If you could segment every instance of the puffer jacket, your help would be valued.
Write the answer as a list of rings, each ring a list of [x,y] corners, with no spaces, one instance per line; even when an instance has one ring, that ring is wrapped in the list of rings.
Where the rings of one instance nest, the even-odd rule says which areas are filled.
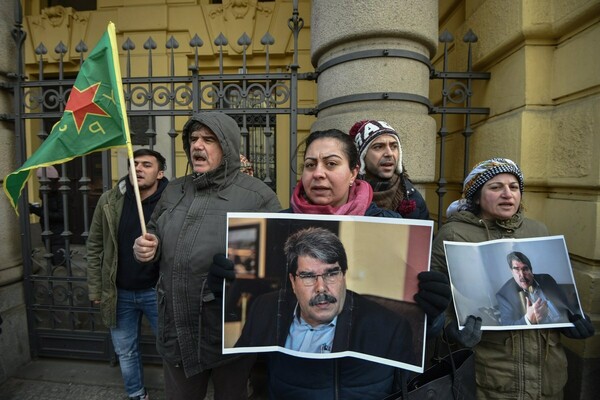
[[[95,301],[100,300],[101,317],[104,325],[110,328],[116,327],[117,288],[116,283],[118,260],[118,232],[127,188],[126,177],[120,179],[116,186],[110,190],[102,194],[96,206],[90,228],[88,239],[86,243],[87,251],[87,276],[89,301]],[[144,207],[144,214],[146,221],[150,218],[150,214],[162,192],[166,187],[168,182],[167,178],[162,178],[155,193],[142,201],[142,206],[150,202],[149,207]],[[157,264],[139,265],[135,268],[157,268]],[[139,225],[131,229],[137,229],[141,235],[141,229]],[[132,242],[129,247],[133,246]]]
[[[195,115],[193,119],[202,123],[215,133],[221,145],[223,157],[221,165],[214,170],[203,174],[192,174],[172,181],[165,190],[148,226],[148,232],[156,235],[160,241],[155,259],[159,259],[160,275],[157,286],[159,315],[157,349],[166,362],[183,366],[187,378],[225,363],[235,356],[221,355],[222,305],[209,290],[206,280],[213,256],[218,253],[226,253],[226,212],[276,212],[281,208],[275,193],[264,183],[239,171],[240,131],[234,120],[223,114],[215,112]],[[190,155],[189,133],[187,123],[182,134],[184,149],[189,161]]]
[[[475,347],[477,391],[478,399],[562,399],[562,391],[567,379],[567,360],[560,342],[559,330],[539,330],[483,331],[480,343]],[[432,251],[432,267],[447,274],[447,266],[444,252],[443,241],[478,242],[506,238],[524,238],[548,236],[547,228],[539,222],[525,218],[520,211],[511,220],[491,222],[483,220],[468,211],[462,211],[451,216],[446,224],[442,226],[434,240]]]

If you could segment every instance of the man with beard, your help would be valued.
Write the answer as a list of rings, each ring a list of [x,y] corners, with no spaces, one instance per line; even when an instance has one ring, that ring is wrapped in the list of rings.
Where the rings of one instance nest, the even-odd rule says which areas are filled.
[[[554,323],[569,323],[568,313],[581,314],[577,304],[569,304],[566,296],[552,276],[545,274],[533,274],[531,262],[525,254],[516,251],[508,254],[507,261],[512,273],[513,278],[506,282],[496,295],[500,308],[502,325],[532,325]]]
[[[135,239],[142,233],[133,186],[130,180],[137,179],[145,222],[149,220],[152,213],[168,183],[164,176],[165,158],[158,152],[147,149],[139,149],[133,153],[135,170],[130,172],[129,177],[123,177],[114,188],[104,193],[100,198],[95,210],[87,242],[87,275],[90,301],[100,306],[103,323],[110,328],[112,341],[119,360],[120,367],[126,390],[130,399],[148,400],[148,395],[144,386],[143,369],[139,344],[140,323],[143,315],[147,318],[155,336],[157,329],[157,297],[154,288],[158,279],[159,272],[157,263],[141,264],[135,260],[132,247]]]
[[[285,243],[284,250],[288,267],[287,271],[290,287],[260,296],[254,302],[236,347],[277,346],[305,353],[328,353],[344,351],[353,351],[407,363],[415,363],[411,328],[406,319],[346,288],[347,256],[342,243],[335,234],[325,228],[309,227],[298,231],[290,236]]]
[[[355,123],[348,133],[354,138],[360,157],[360,163],[359,178],[367,181],[373,189],[373,200],[379,207],[395,211],[401,214],[403,218],[420,219],[429,219],[429,213],[425,201],[409,179],[402,162],[402,150],[398,133],[385,121],[369,120],[365,120]]]

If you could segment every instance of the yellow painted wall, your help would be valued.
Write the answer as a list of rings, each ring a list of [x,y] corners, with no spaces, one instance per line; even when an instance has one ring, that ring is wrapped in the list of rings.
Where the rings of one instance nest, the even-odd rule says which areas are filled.
[[[470,165],[495,156],[509,157],[519,163],[525,175],[524,201],[528,216],[544,222],[552,234],[565,234],[583,307],[596,323],[600,314],[600,292],[597,288],[600,277],[600,55],[597,50],[600,39],[600,2],[596,0],[559,1],[495,0],[440,1],[440,31],[447,28],[456,38],[450,49],[452,70],[464,70],[468,47],[460,39],[470,27],[480,39],[473,47],[474,71],[491,71],[491,80],[476,85],[473,105],[490,107],[490,116],[475,118],[474,133],[471,140]],[[450,117],[448,129],[451,133],[446,142],[447,154],[445,169],[450,191],[446,196],[445,204],[459,197],[463,176],[463,155],[462,118]],[[570,349],[587,358],[600,356],[600,336],[583,341],[565,341]],[[437,102],[439,98],[440,82],[431,85],[431,99]],[[427,187],[432,195],[427,197],[433,210],[438,207],[430,199],[436,199],[433,184]],[[441,46],[435,59],[436,69],[441,70]]]
[[[49,62],[46,75],[54,78],[58,69],[58,57],[52,49],[61,41],[69,46],[65,59],[65,71],[75,75],[79,68],[79,54],[74,50],[81,38],[91,49],[104,32],[109,21],[115,22],[117,30],[117,40],[120,45],[129,37],[137,46],[132,52],[131,76],[148,76],[147,52],[142,44],[150,37],[158,44],[153,53],[153,76],[168,76],[171,72],[169,53],[164,44],[172,35],[179,43],[179,48],[175,50],[175,74],[181,75],[189,73],[187,69],[193,62],[193,54],[189,44],[194,34],[198,34],[205,44],[199,49],[201,74],[219,73],[218,47],[213,43],[220,32],[228,38],[229,45],[224,47],[224,73],[237,73],[242,64],[242,49],[237,43],[238,38],[245,32],[251,37],[252,43],[247,52],[247,65],[250,73],[265,73],[265,52],[260,40],[267,31],[275,38],[275,43],[270,49],[270,72],[286,72],[292,62],[293,40],[288,21],[292,14],[292,2],[283,0],[271,2],[250,1],[248,7],[233,7],[227,0],[220,4],[212,4],[207,0],[157,0],[149,1],[97,0],[97,11],[79,12],[70,8],[44,8],[45,1],[33,0],[25,5],[25,29],[28,33],[25,48],[27,72],[36,76],[38,59],[35,54],[35,48],[42,42],[49,49],[44,61]],[[289,117],[278,115],[276,145],[277,185],[276,190],[283,207],[289,204]],[[310,1],[300,1],[299,12],[304,21],[304,27],[299,36],[299,73],[314,71],[310,63]],[[310,81],[299,81],[299,108],[314,108],[316,101],[316,84]],[[125,152],[113,150],[113,179],[115,183],[125,172],[125,163],[120,161]],[[186,158],[181,148],[181,140],[178,136],[176,151],[177,163],[177,177],[185,173]],[[298,122],[299,136],[306,135],[315,117],[299,115]],[[167,154],[169,137],[157,128],[158,139],[157,150]],[[122,75],[126,76],[124,51],[120,49]],[[180,133],[186,118],[176,118],[176,128]],[[31,122],[27,128],[31,135],[36,131],[36,122]]]

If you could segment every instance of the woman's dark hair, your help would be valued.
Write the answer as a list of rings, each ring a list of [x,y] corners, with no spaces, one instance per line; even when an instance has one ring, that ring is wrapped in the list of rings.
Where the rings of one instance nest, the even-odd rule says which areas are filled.
[[[358,166],[360,161],[357,149],[352,138],[347,134],[337,129],[327,129],[329,130],[316,131],[312,132],[304,141],[304,154],[308,148],[315,140],[329,138],[334,139],[342,143],[342,148],[344,153],[347,157],[349,162],[349,169],[351,170]],[[299,147],[303,144],[301,143]]]

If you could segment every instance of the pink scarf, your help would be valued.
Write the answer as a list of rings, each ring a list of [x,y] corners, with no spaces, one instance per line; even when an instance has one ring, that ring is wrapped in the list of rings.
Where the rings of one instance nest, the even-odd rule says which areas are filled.
[[[310,203],[306,197],[304,189],[302,185],[302,181],[299,181],[295,188],[291,198],[291,206],[294,213],[309,214],[347,215],[359,215],[363,216],[370,205],[373,197],[373,192],[371,187],[367,182],[356,179],[349,192],[348,201],[340,207],[333,207],[329,205],[317,205]]]

